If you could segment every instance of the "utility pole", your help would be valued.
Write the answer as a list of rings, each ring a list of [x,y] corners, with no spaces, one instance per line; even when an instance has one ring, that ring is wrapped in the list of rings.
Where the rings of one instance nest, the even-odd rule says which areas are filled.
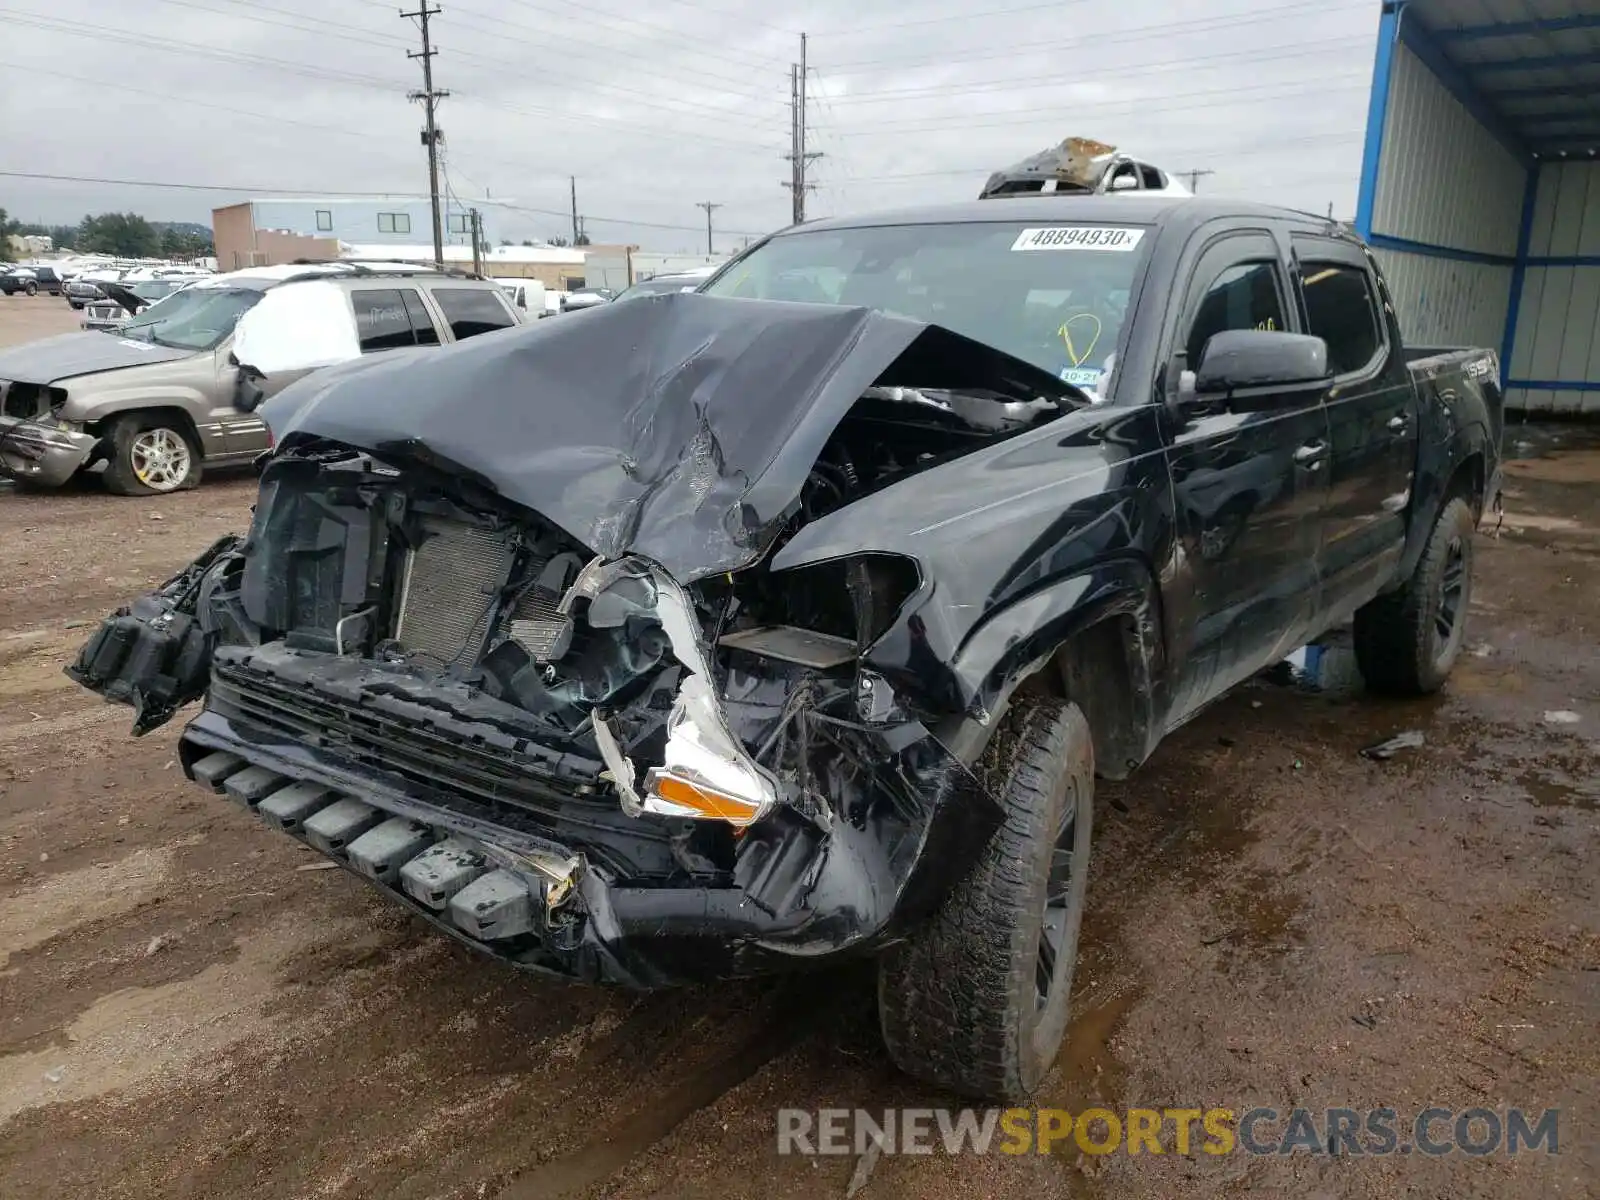
[[[572,245],[576,248],[579,244],[579,239],[581,235],[576,197],[575,176],[569,176],[571,214],[572,234]]]
[[[471,234],[473,243],[473,252],[474,274],[481,277],[483,273],[482,254],[483,236],[482,231],[481,212],[476,208],[469,209]]]
[[[1189,182],[1189,191],[1197,192],[1199,178],[1214,175],[1216,171],[1209,169],[1191,169],[1191,170],[1175,172],[1179,176],[1187,178]]]
[[[806,96],[808,75],[807,50],[807,36],[802,32],[800,62],[791,66],[791,153],[785,157],[791,164],[791,179],[785,186],[792,191],[792,215],[794,225],[805,221],[805,193],[816,186],[807,182],[806,173],[807,163],[824,156],[819,152],[806,152]]]
[[[722,207],[722,203],[700,202],[696,206],[703,208],[706,212],[707,256],[714,255],[712,225],[712,214],[715,208]]]
[[[409,93],[409,99],[424,102],[426,124],[421,138],[428,152],[432,229],[435,265],[441,269],[444,263],[438,163],[438,145],[441,134],[436,122],[436,107],[438,101],[448,96],[449,92],[434,89],[431,60],[438,53],[431,45],[429,18],[443,11],[437,5],[430,8],[428,0],[422,0],[417,11],[401,11],[401,17],[418,20],[422,41],[422,51],[406,53],[410,59],[421,59],[424,83],[423,91]]]

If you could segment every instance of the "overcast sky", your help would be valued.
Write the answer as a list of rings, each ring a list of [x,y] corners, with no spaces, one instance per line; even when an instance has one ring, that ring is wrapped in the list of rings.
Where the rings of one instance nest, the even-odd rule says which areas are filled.
[[[788,223],[789,70],[803,29],[810,35],[809,149],[820,151],[808,217],[973,197],[988,172],[1073,134],[1102,138],[1174,170],[1211,169],[1200,189],[1352,215],[1379,8],[1377,0],[1227,0],[1204,6],[1165,0],[810,0],[790,4],[741,0],[445,0],[434,25],[449,185],[459,197],[483,197],[491,240],[564,234],[568,175],[577,175],[579,205],[595,242],[631,241],[659,251],[703,247],[703,201],[715,201],[719,245]],[[420,107],[404,97],[420,85],[416,27],[380,0],[0,0],[0,170],[236,188],[219,192],[0,178],[0,205],[19,219],[68,223],[111,207],[161,219],[209,221],[211,208],[279,188],[297,194],[427,192]]]

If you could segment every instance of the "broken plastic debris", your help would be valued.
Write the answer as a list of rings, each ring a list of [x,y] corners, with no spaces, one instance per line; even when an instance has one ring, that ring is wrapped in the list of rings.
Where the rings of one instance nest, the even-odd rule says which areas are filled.
[[[1581,719],[1578,713],[1568,710],[1550,710],[1543,713],[1543,719],[1546,723],[1555,724],[1577,724]]]
[[[64,1078],[66,1070],[65,1066],[58,1066],[44,1073],[44,1079],[51,1084],[59,1084]]]
[[[1365,748],[1359,752],[1364,757],[1376,760],[1387,760],[1401,751],[1420,748],[1425,744],[1425,735],[1420,731],[1413,730],[1403,732],[1379,744]]]

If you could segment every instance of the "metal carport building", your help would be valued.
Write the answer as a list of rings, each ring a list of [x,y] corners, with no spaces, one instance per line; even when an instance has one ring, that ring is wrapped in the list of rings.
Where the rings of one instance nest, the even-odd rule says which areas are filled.
[[[1485,345],[1499,348],[1510,408],[1561,413],[1600,412],[1600,8],[1600,0],[1385,0],[1382,7],[1356,222],[1383,262],[1406,339],[1415,344]]]

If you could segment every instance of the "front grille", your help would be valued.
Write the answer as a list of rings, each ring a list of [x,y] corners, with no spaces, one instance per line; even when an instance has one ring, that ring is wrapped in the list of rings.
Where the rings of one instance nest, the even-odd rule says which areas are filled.
[[[285,686],[249,671],[216,663],[207,707],[298,742],[327,749],[355,763],[397,773],[434,798],[451,793],[468,796],[493,809],[509,804],[528,814],[550,820],[573,804],[613,810],[616,801],[579,792],[586,764],[598,775],[601,763],[545,750],[529,741],[520,750],[504,745],[486,746],[378,710],[375,705],[355,705],[333,696]]]
[[[478,657],[499,592],[507,583],[514,558],[510,535],[487,528],[428,516],[423,522],[424,541],[407,556],[395,636],[406,649],[426,656],[445,666],[469,665]]]
[[[266,735],[264,742],[299,743],[400,781],[406,794],[468,817],[584,850],[587,855],[622,879],[672,873],[669,827],[646,824],[624,815],[611,788],[594,786],[604,763],[584,755],[544,747],[530,740],[458,736],[404,713],[386,713],[381,696],[360,705],[301,684],[278,682],[252,670],[214,661],[206,710]]]

